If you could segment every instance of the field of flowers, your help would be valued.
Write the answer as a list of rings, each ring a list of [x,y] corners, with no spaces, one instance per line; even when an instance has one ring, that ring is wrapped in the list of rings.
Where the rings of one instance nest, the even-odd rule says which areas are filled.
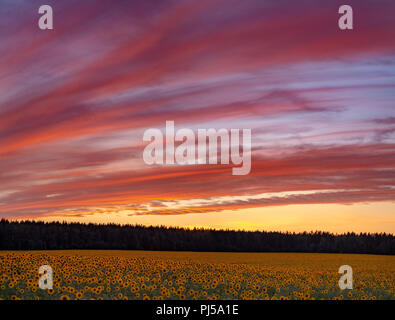
[[[44,252],[0,252],[0,299],[14,300],[21,299],[115,299],[119,300],[138,299],[300,299],[395,299],[395,256],[331,254],[277,253],[215,253],[124,251],[48,251]],[[353,269],[354,279],[354,290],[339,290],[338,281],[341,276],[338,272],[339,266],[344,264],[350,265]],[[38,287],[39,274],[38,270],[41,265],[50,265],[53,270],[53,289],[43,290]]]

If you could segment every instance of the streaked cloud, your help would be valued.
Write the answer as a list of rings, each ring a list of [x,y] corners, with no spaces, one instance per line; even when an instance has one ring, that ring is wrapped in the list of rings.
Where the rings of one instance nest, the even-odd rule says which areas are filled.
[[[54,30],[46,33],[36,27],[38,0],[26,1],[5,1],[0,10],[0,39],[0,214],[6,218],[79,217],[122,213],[128,215],[183,215],[301,204],[342,204],[393,201],[395,180],[395,22],[393,15],[395,4],[387,1],[376,1],[372,10],[372,1],[351,1],[356,18],[353,32],[340,31],[337,27],[339,1],[219,1],[108,1],[47,1],[55,11]],[[148,167],[142,160],[142,136],[145,128],[163,128],[166,120],[174,120],[177,128],[251,128],[253,135],[253,158],[251,175],[243,177],[232,176],[227,166]]]

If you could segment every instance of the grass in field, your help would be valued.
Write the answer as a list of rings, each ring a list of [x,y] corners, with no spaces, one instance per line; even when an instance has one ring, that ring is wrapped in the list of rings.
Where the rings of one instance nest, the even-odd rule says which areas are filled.
[[[125,251],[77,251],[48,251],[4,252],[0,253],[0,299],[7,299],[395,299],[395,256],[335,254],[272,253],[216,253]],[[42,290],[38,288],[38,270],[41,265],[50,265],[53,270],[54,290]],[[338,272],[339,267],[346,264],[353,268],[354,278],[354,290],[339,290],[338,281],[341,276]]]

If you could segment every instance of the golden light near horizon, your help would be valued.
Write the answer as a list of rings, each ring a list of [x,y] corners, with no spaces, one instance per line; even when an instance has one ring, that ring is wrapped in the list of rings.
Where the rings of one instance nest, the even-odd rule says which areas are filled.
[[[227,210],[220,212],[211,212],[176,215],[129,215],[129,213],[118,212],[109,214],[93,213],[84,217],[48,217],[39,219],[45,221],[66,221],[70,222],[97,223],[141,224],[147,226],[160,226],[194,228],[244,230],[251,231],[279,231],[286,232],[323,231],[335,233],[355,232],[386,233],[395,233],[395,202],[378,202],[373,203],[345,205],[341,204],[320,204],[275,206],[235,210]]]

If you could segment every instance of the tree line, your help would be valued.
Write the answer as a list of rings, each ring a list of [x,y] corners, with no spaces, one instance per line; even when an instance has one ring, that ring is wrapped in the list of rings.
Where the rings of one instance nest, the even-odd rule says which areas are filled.
[[[138,225],[93,224],[54,222],[12,221],[1,219],[0,224],[0,250],[49,250],[82,249],[154,250],[177,251],[212,251],[235,252],[307,252],[340,253],[387,254],[391,255],[395,254],[395,235],[382,233],[354,233],[334,234],[326,232],[305,232],[301,233],[281,232],[246,231],[200,229],[190,229],[171,227],[150,227]]]

